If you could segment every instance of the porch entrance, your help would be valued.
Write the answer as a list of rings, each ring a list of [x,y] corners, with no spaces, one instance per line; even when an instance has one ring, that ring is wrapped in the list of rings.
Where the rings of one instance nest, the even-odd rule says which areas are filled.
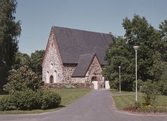
[[[98,89],[98,82],[97,77],[93,77],[92,80],[93,86],[94,84],[94,89]]]

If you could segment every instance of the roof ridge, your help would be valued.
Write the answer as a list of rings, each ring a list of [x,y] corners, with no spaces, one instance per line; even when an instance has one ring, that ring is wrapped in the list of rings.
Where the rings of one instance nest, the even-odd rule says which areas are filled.
[[[57,26],[53,26],[51,27],[58,28],[66,29],[79,31],[88,32],[100,34],[105,34],[110,35],[110,31],[109,33],[97,32],[96,32],[92,30],[86,30],[74,28],[64,27]]]

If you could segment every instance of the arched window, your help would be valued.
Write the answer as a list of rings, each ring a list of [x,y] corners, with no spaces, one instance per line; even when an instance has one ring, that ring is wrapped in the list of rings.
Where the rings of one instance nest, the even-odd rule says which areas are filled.
[[[53,69],[53,62],[50,62],[50,69]]]

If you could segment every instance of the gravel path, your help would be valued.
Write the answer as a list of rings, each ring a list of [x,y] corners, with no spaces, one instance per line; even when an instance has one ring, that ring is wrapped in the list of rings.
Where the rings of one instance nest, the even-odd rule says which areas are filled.
[[[167,121],[167,115],[154,115],[148,114],[150,115],[134,114],[130,113],[116,110],[114,105],[113,104],[111,97],[112,96],[109,90],[94,90],[92,91],[82,98],[73,103],[68,106],[57,111],[47,113],[39,114],[29,114],[9,115],[0,115],[0,121]]]

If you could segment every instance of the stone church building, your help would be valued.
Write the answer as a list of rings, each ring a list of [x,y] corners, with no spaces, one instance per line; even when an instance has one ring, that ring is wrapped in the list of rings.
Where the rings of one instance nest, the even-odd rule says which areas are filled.
[[[42,78],[45,84],[46,83],[93,83],[95,89],[101,88],[101,87],[105,88],[109,88],[109,82],[105,80],[103,76],[102,75],[102,68],[108,63],[104,60],[105,50],[109,47],[109,43],[113,42],[112,41],[112,36],[111,34],[107,34],[87,31],[67,28],[53,26],[51,29],[50,35],[48,41],[42,65]]]

